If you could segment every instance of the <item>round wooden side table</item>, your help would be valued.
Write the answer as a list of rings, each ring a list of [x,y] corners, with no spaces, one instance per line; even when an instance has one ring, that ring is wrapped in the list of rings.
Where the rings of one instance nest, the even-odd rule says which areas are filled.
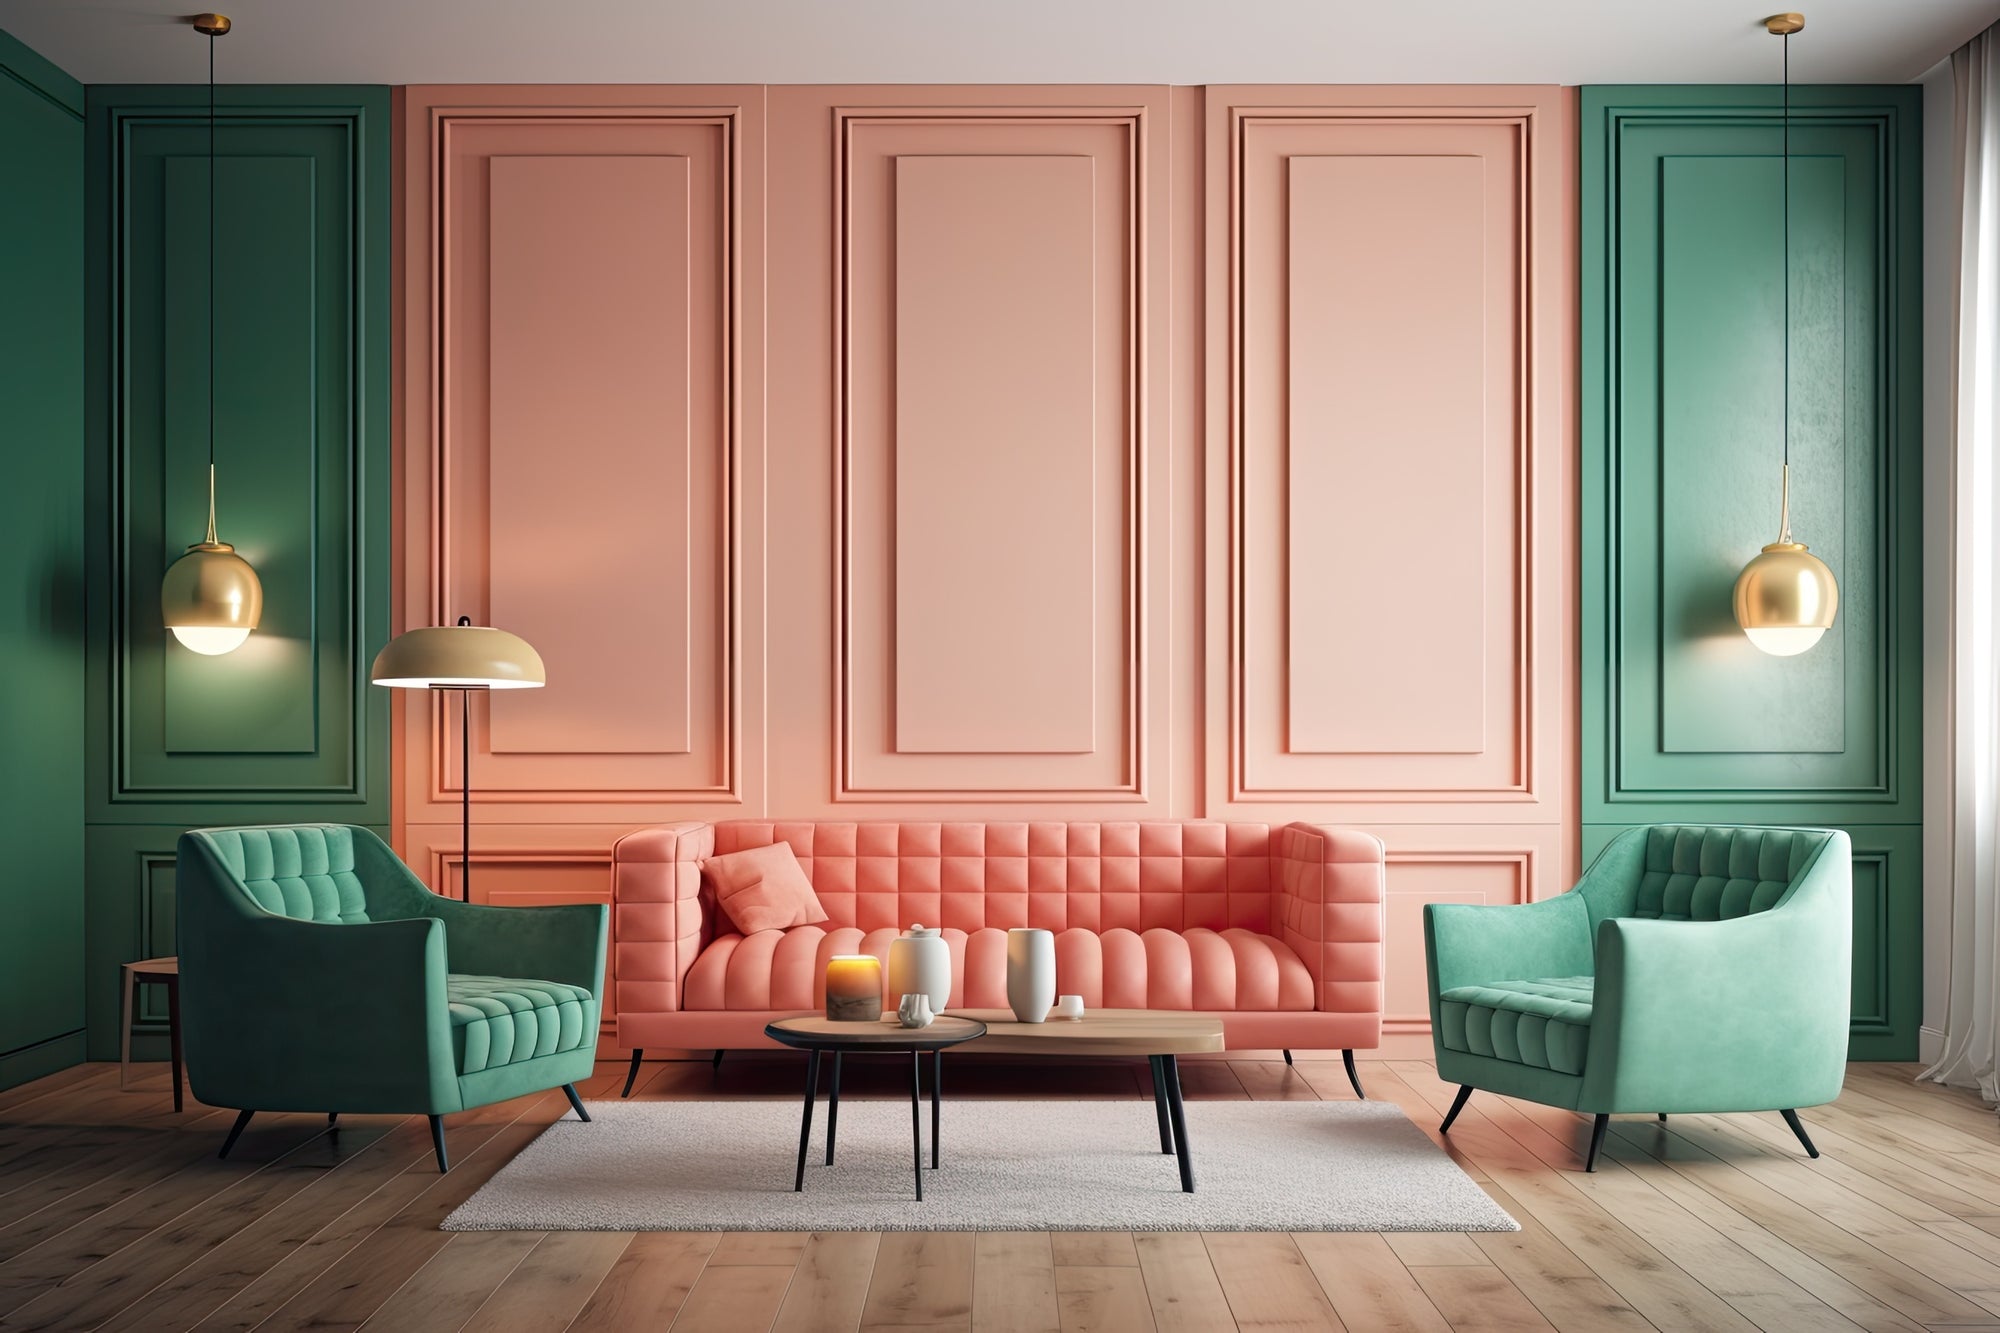
[[[909,1054],[916,1200],[923,1200],[923,1163],[921,1117],[921,1068],[926,1052],[934,1058],[931,1090],[933,1170],[940,1162],[942,1052],[947,1048],[982,1037],[987,1029],[982,1021],[940,1016],[925,1028],[905,1029],[892,1016],[873,1022],[831,1020],[815,1015],[779,1020],[768,1025],[764,1033],[774,1041],[808,1052],[808,1073],[795,1177],[795,1192],[803,1190],[804,1172],[822,1055],[830,1051],[833,1057],[828,1112],[827,1166],[833,1164],[842,1058],[846,1053]]]
[[[165,957],[122,964],[122,1003],[120,1088],[125,1088],[131,1060],[131,1041],[135,994],[139,985],[149,983],[162,984],[166,989],[168,1005],[171,1067],[173,1083],[173,1108],[177,1113],[183,1110],[183,1070],[178,988],[178,957]]]

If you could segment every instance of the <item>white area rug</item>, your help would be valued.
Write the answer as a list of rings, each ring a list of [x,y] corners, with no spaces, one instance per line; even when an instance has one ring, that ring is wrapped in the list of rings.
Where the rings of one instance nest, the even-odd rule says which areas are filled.
[[[942,1170],[928,1170],[930,1106],[924,1105],[925,1201],[914,1201],[910,1109],[906,1101],[855,1099],[841,1104],[836,1165],[823,1166],[826,1110],[817,1106],[804,1193],[792,1192],[801,1107],[797,1101],[590,1102],[593,1123],[558,1121],[444,1221],[444,1230],[923,1230],[1512,1231],[1519,1226],[1393,1104],[1381,1102],[1190,1101],[1186,1106],[1197,1192],[1181,1192],[1175,1159],[1161,1153],[1151,1101],[945,1101]]]

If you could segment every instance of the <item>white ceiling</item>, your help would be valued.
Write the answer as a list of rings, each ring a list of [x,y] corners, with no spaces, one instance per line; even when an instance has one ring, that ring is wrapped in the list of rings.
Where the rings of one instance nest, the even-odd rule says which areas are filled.
[[[1771,82],[1777,76],[1778,44],[1762,31],[1755,0],[1158,0],[223,0],[237,27],[217,51],[221,82],[495,83],[730,82],[1450,83]],[[0,26],[85,82],[193,82],[204,77],[203,43],[185,24],[190,0],[0,0]],[[1792,43],[1797,82],[1903,82],[1915,79],[2000,14],[2000,0],[1807,0],[1807,31]]]

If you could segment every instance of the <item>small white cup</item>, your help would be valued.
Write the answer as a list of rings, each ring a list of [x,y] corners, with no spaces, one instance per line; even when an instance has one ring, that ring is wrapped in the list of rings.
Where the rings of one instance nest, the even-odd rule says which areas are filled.
[[[1085,1012],[1083,998],[1078,994],[1059,996],[1051,1012],[1051,1016],[1061,1019],[1074,1021],[1082,1018]]]

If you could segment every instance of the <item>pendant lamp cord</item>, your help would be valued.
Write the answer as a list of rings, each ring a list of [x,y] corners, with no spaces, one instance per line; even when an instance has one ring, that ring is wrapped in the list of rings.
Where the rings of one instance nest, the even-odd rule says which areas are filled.
[[[1789,203],[1790,169],[1789,46],[1791,33],[1782,34],[1781,151],[1781,186],[1783,349],[1782,381],[1783,387],[1782,457],[1783,457],[1780,542],[1788,543],[1792,541],[1789,526],[1790,361],[1789,344],[1790,326]]]
[[[206,542],[212,545],[217,542],[215,522],[215,336],[216,314],[215,303],[216,281],[216,138],[215,33],[208,35],[208,306],[207,314],[208,430],[208,523]]]

